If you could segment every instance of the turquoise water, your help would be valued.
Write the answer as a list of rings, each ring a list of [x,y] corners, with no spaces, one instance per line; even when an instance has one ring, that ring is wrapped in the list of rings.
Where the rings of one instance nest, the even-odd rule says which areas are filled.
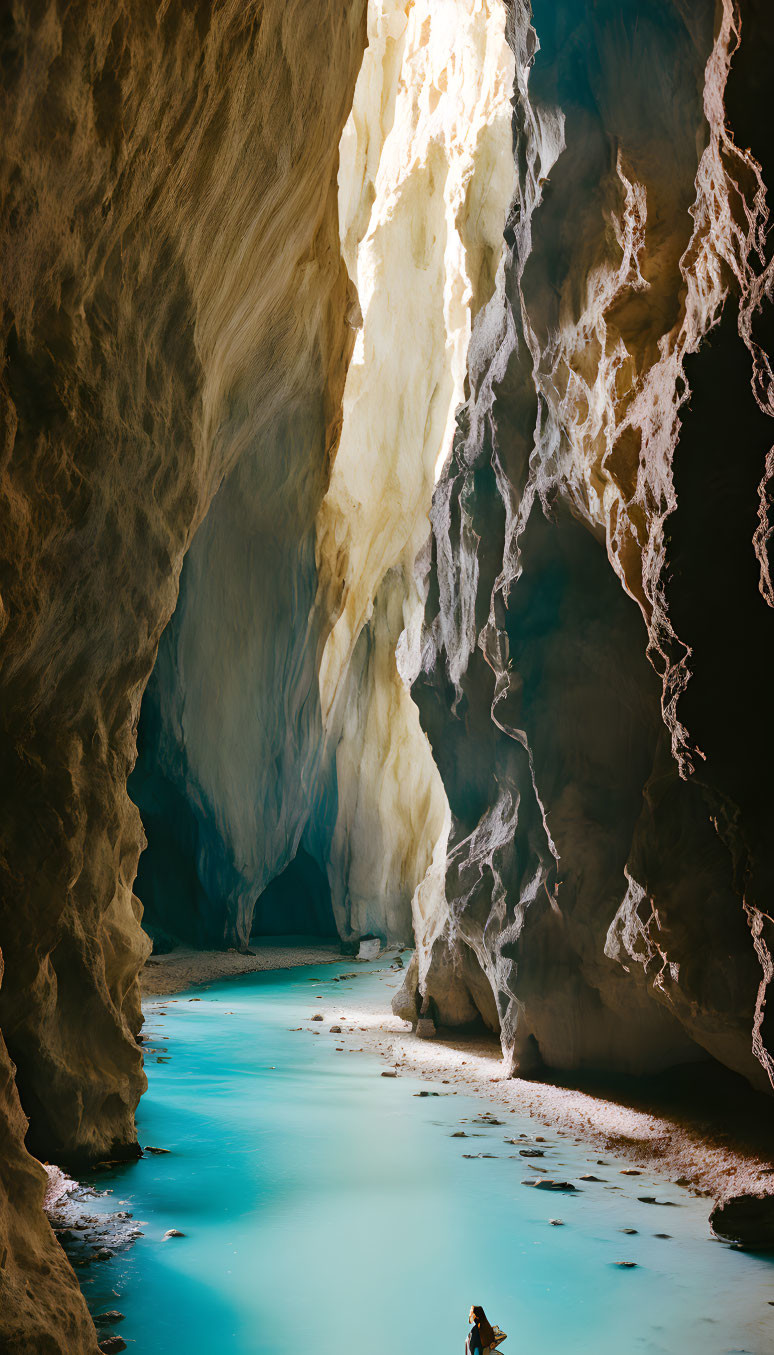
[[[116,1329],[137,1355],[340,1355],[349,1351],[371,1355],[460,1355],[470,1302],[481,1303],[509,1335],[503,1355],[719,1355],[774,1352],[774,1265],[767,1259],[738,1253],[711,1239],[706,1219],[709,1204],[651,1175],[620,1177],[627,1163],[585,1148],[506,1111],[504,1128],[470,1124],[487,1106],[439,1084],[380,1077],[383,1062],[374,1056],[336,1052],[336,1045],[357,1048],[357,1037],[327,1034],[340,1002],[385,984],[365,965],[350,984],[331,982],[347,965],[246,975],[172,1000],[146,1003],[147,1031],[169,1052],[148,1057],[149,1090],[138,1112],[140,1142],[173,1150],[99,1176],[98,1184],[114,1193],[89,1204],[91,1212],[128,1208],[144,1234],[131,1249],[79,1272],[93,1313],[119,1308],[127,1317]],[[583,1188],[575,1196],[538,1191],[520,1184],[537,1173],[503,1139],[545,1135],[543,1167]],[[678,1208],[642,1204],[638,1194],[673,1200]],[[327,1015],[317,1037],[307,1019],[317,1010]],[[460,1123],[481,1138],[453,1139]],[[499,1155],[493,1160],[463,1158],[478,1151]],[[181,1229],[187,1236],[162,1241],[169,1228]],[[445,1095],[418,1099],[413,1094],[429,1088]],[[605,1179],[597,1183],[578,1182],[589,1171]],[[617,1269],[620,1260],[637,1261],[636,1269]]]

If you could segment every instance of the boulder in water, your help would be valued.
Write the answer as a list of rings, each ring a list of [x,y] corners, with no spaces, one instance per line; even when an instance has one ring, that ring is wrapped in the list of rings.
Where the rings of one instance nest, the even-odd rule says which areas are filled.
[[[714,1233],[721,1239],[735,1243],[739,1247],[752,1250],[774,1250],[774,1194],[758,1195],[747,1193],[729,1197],[716,1203],[710,1215],[709,1222]]]

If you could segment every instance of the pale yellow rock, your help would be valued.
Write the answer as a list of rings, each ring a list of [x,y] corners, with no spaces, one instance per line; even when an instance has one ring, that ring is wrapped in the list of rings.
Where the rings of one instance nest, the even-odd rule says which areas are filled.
[[[320,697],[327,737],[336,747],[339,807],[329,869],[335,909],[343,917],[346,902],[352,927],[406,937],[410,926],[409,902],[416,892],[414,924],[420,945],[443,896],[443,862],[450,818],[445,793],[407,687],[419,666],[418,643],[424,596],[415,563],[429,533],[428,517],[434,485],[450,449],[456,408],[463,402],[467,352],[473,318],[493,290],[513,183],[510,104],[514,73],[501,0],[373,0],[368,10],[368,45],[341,145],[339,200],[342,252],[359,294],[360,312],[351,321],[360,326],[345,388],[342,435],[318,523],[319,600],[330,622],[320,665]]]

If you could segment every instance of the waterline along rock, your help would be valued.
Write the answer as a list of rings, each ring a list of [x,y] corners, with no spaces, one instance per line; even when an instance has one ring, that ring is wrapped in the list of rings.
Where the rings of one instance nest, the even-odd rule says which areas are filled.
[[[769,1092],[774,1076],[769,991],[774,971],[772,795],[774,600],[770,557],[774,468],[770,85],[774,18],[759,0],[175,0],[163,6],[9,2],[0,24],[2,374],[0,951],[6,964],[0,994],[0,1347],[94,1355],[97,1343],[74,1278],[42,1216],[40,1158],[67,1164],[137,1154],[134,1114],[143,1087],[138,976],[153,937],[244,948],[254,931],[310,931],[417,944],[396,1008],[415,1021],[424,1004],[440,1027],[482,1022],[501,1036],[507,1067],[648,1073],[685,1060],[715,1059]]]

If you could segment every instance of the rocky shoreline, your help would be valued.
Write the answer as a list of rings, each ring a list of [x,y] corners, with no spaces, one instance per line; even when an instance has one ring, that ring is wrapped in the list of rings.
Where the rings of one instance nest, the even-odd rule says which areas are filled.
[[[634,1168],[648,1168],[720,1205],[736,1196],[770,1197],[774,1208],[774,1130],[769,1117],[761,1117],[759,1098],[736,1078],[716,1071],[723,1087],[707,1084],[708,1071],[701,1066],[677,1069],[674,1077],[631,1080],[602,1088],[587,1084],[505,1077],[499,1043],[493,1036],[441,1030],[434,1039],[419,1038],[408,1023],[391,1013],[391,999],[401,984],[404,961],[399,955],[383,970],[380,996],[374,999],[343,990],[316,1029],[356,1052],[378,1055],[387,1065],[384,1071],[394,1075],[409,1074],[481,1098],[493,1110],[529,1115],[545,1128],[601,1151],[613,1152],[630,1160]],[[254,970],[343,960],[336,947],[300,948],[268,946],[252,957],[226,952],[175,952],[163,957],[142,977],[143,991],[154,996],[181,991],[195,984]],[[353,972],[349,977],[358,977],[358,962],[347,961]]]

